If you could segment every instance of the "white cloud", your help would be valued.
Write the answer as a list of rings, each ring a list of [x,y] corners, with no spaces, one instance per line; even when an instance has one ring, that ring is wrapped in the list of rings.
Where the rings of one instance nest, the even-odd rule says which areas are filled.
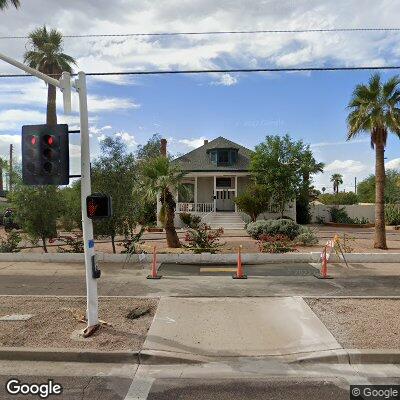
[[[400,169],[400,158],[396,158],[396,159],[391,160],[386,163],[385,165],[386,169]]]
[[[221,86],[230,86],[235,85],[238,83],[238,79],[230,74],[226,73],[226,74],[221,75],[219,79],[218,80],[211,83],[212,85]]]
[[[334,160],[334,161],[330,163],[325,166],[324,171],[328,172],[329,171],[342,171],[356,173],[364,171],[369,167],[359,161],[353,160]]]
[[[119,132],[115,134],[117,135],[116,136],[121,138],[124,143],[128,146],[136,146],[137,144],[134,135],[132,135],[127,132]]]
[[[326,142],[313,143],[309,146],[312,148],[325,147],[341,145],[355,144],[358,143],[369,143],[370,141],[370,139],[354,139],[356,140],[346,141]]]
[[[206,140],[206,138],[204,137],[199,137],[201,138],[187,139],[183,139],[179,140],[179,143],[181,143],[188,147],[193,149],[201,146],[204,144],[204,140]]]
[[[22,109],[9,109],[7,110],[0,111],[0,131],[10,131],[21,130],[22,125],[27,124],[38,124],[43,123],[46,119],[45,114],[37,111]]]
[[[94,113],[102,111],[108,112],[116,110],[132,109],[136,109],[140,107],[140,104],[135,103],[133,100],[127,98],[109,97],[101,97],[92,95],[88,95],[88,107],[90,113]]]
[[[81,154],[81,146],[79,145],[71,144],[70,142],[69,147],[69,153],[70,157],[75,158],[80,158]]]

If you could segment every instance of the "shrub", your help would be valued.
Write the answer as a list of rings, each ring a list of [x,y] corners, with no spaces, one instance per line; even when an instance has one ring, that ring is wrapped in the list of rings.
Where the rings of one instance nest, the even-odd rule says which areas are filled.
[[[241,211],[249,215],[252,221],[256,221],[258,216],[269,209],[271,195],[267,187],[263,185],[252,185],[247,188],[243,193],[237,196],[234,200],[235,203]]]
[[[201,221],[201,217],[197,215],[195,215],[188,213],[180,213],[179,216],[183,224],[187,227],[194,229],[198,227]]]
[[[183,247],[190,249],[197,254],[205,252],[209,252],[215,254],[219,248],[223,246],[223,244],[219,243],[220,238],[223,233],[223,227],[216,230],[211,229],[207,224],[201,223],[196,228],[192,228],[188,230],[186,234],[184,240],[189,243]]]
[[[296,238],[300,232],[300,226],[293,221],[288,219],[279,219],[277,220],[266,220],[258,221],[251,223],[247,225],[246,229],[250,236],[255,239],[259,239],[263,235],[285,235],[291,240]]]
[[[18,252],[21,250],[17,247],[21,241],[21,237],[18,233],[14,231],[11,231],[6,234],[6,238],[5,239],[1,238],[0,241],[0,253],[13,253]]]
[[[296,243],[297,243],[304,246],[310,246],[317,245],[319,241],[318,242],[318,237],[316,236],[315,231],[307,227],[302,227],[300,228],[300,232],[299,234],[296,238]]]
[[[130,233],[128,234],[120,245],[121,246],[123,246],[125,250],[121,251],[121,253],[134,254],[138,253],[137,252],[137,244],[141,244],[144,243],[141,239],[145,230],[145,227],[141,227],[140,231],[137,233]]]
[[[400,225],[400,204],[387,204],[385,207],[385,214],[386,224],[389,225]]]
[[[331,194],[327,193],[325,194],[321,194],[318,198],[319,201],[326,205],[349,205],[356,204],[359,202],[357,194],[353,192],[341,192],[337,194]]]
[[[359,218],[358,217],[354,218],[349,217],[344,207],[340,208],[331,207],[330,211],[329,209],[331,217],[331,221],[335,223],[350,224],[360,225],[364,224],[368,224],[370,221],[366,218],[365,217]]]
[[[62,236],[57,239],[63,242],[65,247],[62,247],[58,246],[57,252],[62,253],[83,253],[84,251],[84,245],[83,238],[82,234],[77,233],[69,236]],[[54,240],[50,240],[50,244],[52,241]]]
[[[287,236],[280,234],[275,235],[261,235],[258,244],[261,252],[270,253],[284,253],[296,251],[297,249],[293,248],[291,240]]]

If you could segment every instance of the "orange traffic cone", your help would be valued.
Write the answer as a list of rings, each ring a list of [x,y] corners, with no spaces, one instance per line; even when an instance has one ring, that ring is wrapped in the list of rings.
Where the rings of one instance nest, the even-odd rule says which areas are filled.
[[[321,272],[320,272],[317,274],[315,274],[315,277],[319,279],[333,279],[332,277],[328,275],[328,270],[327,263],[328,265],[327,254],[327,246],[325,246],[323,251],[322,254],[322,259]]]
[[[233,275],[233,279],[247,279],[247,275],[244,274],[244,273],[241,256],[241,250],[242,246],[240,245],[238,249],[237,264],[237,271],[235,275]]]
[[[153,256],[151,268],[151,274],[147,276],[147,279],[161,279],[162,277],[162,276],[157,274],[157,261],[156,246],[154,246],[153,249]]]

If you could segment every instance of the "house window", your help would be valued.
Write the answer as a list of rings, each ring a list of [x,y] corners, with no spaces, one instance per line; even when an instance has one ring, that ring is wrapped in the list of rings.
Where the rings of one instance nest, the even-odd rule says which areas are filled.
[[[231,186],[231,178],[216,178],[216,187],[219,188],[230,188]]]
[[[230,166],[236,163],[237,159],[237,154],[238,150],[236,149],[214,149],[210,151],[210,162],[219,166]]]
[[[219,150],[218,153],[218,164],[229,164],[229,150]]]

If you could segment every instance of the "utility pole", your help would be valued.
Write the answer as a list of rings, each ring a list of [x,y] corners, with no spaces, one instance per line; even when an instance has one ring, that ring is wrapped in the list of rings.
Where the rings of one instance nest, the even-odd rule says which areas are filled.
[[[10,144],[9,153],[9,190],[11,193],[12,189],[12,183],[13,165],[13,144]]]
[[[2,160],[0,157],[0,192],[2,196],[3,193],[3,167]]]
[[[357,177],[355,177],[355,194],[357,194]]]
[[[87,321],[88,325],[84,332],[85,337],[89,336],[99,327],[98,308],[97,281],[95,275],[95,257],[93,231],[93,225],[92,220],[87,217],[86,202],[86,197],[90,194],[91,188],[90,163],[89,130],[87,100],[86,77],[85,72],[79,72],[77,80],[71,85],[71,78],[69,72],[63,72],[60,80],[57,80],[5,55],[0,52],[0,59],[44,81],[49,84],[59,88],[63,94],[64,112],[68,114],[71,110],[71,86],[75,88],[79,94],[80,127],[81,139],[81,161],[82,175],[81,184],[82,226],[84,246],[86,276],[87,298]]]

